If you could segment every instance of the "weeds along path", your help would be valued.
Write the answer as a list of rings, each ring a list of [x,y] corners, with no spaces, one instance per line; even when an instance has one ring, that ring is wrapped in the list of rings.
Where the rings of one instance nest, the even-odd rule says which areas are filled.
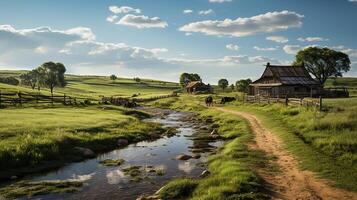
[[[298,161],[285,150],[284,150],[282,142],[279,138],[267,130],[255,116],[244,112],[234,111],[224,108],[216,107],[217,110],[224,112],[233,114],[242,117],[248,121],[255,137],[255,144],[251,145],[251,147],[263,150],[266,153],[276,158],[269,165],[261,166],[257,169],[257,173],[263,178],[266,183],[266,188],[271,194],[272,199],[280,199],[313,200],[318,200],[322,199],[331,200],[353,200],[357,199],[357,193],[347,191],[329,186],[326,181],[316,178],[312,172],[299,170],[298,165]],[[278,165],[278,170],[272,170],[272,166]]]

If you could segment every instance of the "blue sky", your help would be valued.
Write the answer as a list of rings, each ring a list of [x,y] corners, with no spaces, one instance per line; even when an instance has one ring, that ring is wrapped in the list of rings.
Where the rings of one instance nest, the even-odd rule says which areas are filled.
[[[0,69],[30,69],[50,60],[61,62],[66,65],[69,73],[108,75],[112,73],[127,77],[135,76],[177,81],[179,74],[183,72],[199,73],[206,82],[215,83],[221,78],[226,78],[231,82],[244,78],[258,78],[264,68],[263,64],[267,62],[278,64],[288,64],[292,62],[297,51],[311,45],[326,46],[349,54],[352,64],[352,70],[345,76],[357,76],[357,2],[350,0],[220,0],[224,2],[212,0],[161,0],[69,1],[53,1],[47,0],[25,1],[0,1]]]

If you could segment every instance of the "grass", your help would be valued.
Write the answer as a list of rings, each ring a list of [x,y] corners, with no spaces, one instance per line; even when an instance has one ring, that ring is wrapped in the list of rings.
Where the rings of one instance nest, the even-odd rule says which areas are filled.
[[[210,156],[207,163],[210,175],[205,178],[199,179],[178,179],[171,181],[160,190],[159,194],[161,198],[166,199],[228,199],[265,199],[266,197],[262,192],[261,181],[251,168],[265,160],[265,156],[260,152],[251,150],[247,148],[247,144],[251,141],[252,136],[247,122],[236,116],[220,112],[213,110],[209,110],[199,104],[203,102],[204,96],[194,96],[184,95],[176,98],[158,100],[150,104],[156,106],[189,111],[198,113],[202,119],[212,118],[218,128],[217,132],[227,141],[223,147],[214,155]]]
[[[135,82],[133,79],[125,78],[119,78],[114,81],[110,80],[109,77],[103,76],[86,76],[70,75],[66,75],[65,78],[68,84],[65,88],[55,88],[55,93],[60,95],[64,93],[71,96],[76,97],[81,97],[93,99],[97,99],[103,96],[107,96],[130,97],[134,94],[138,94],[137,98],[146,98],[154,96],[166,95],[171,93],[175,90],[179,89],[178,83],[167,82],[148,79],[142,79],[140,83]],[[3,92],[12,92],[33,93],[38,91],[30,89],[32,88],[21,86],[14,86],[0,83],[0,90]],[[12,76],[17,77],[25,71],[10,71],[0,70],[0,76]],[[41,89],[41,93],[48,95],[50,94],[49,90],[45,88]]]
[[[76,181],[52,181],[36,182],[32,182],[22,181],[16,183],[0,189],[0,195],[2,195],[7,198],[11,199],[25,196],[29,197],[51,193],[68,193],[77,191],[83,186],[82,182]]]
[[[147,113],[135,112],[117,106],[102,105],[104,106],[74,107],[29,108],[17,109],[4,109],[0,110],[0,146],[0,177],[5,178],[23,172],[27,172],[33,170],[50,163],[57,163],[62,166],[64,162],[70,161],[83,160],[83,156],[76,152],[74,147],[78,146],[90,149],[96,153],[107,151],[116,148],[116,143],[119,138],[127,139],[130,143],[159,137],[166,131],[160,125],[141,121],[137,116],[147,116]]]
[[[357,98],[350,98],[346,99],[325,99],[323,102],[326,112],[318,112],[314,110],[298,107],[287,107],[277,104],[269,105],[259,104],[242,104],[238,102],[232,104],[228,106],[229,108],[252,113],[259,117],[266,126],[280,137],[284,141],[285,147],[299,159],[301,168],[316,172],[318,176],[330,180],[332,185],[350,190],[357,191],[357,139],[356,135],[357,125]]]

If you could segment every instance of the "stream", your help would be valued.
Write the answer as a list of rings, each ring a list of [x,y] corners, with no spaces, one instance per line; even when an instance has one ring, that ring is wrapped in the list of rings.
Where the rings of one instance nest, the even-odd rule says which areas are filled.
[[[163,126],[177,128],[177,134],[171,137],[166,137],[153,141],[145,141],[130,145],[125,148],[114,150],[108,153],[102,154],[95,158],[76,163],[72,163],[55,171],[35,176],[25,177],[25,180],[34,181],[73,180],[83,181],[83,186],[80,191],[72,193],[64,193],[59,194],[55,193],[31,197],[34,199],[119,199],[123,200],[128,199],[135,199],[143,194],[150,195],[154,193],[170,180],[179,177],[198,177],[206,169],[202,163],[206,161],[210,153],[222,145],[223,141],[207,140],[197,140],[197,137],[204,135],[209,136],[209,129],[205,123],[201,122],[195,122],[191,120],[193,115],[189,113],[178,112],[170,110],[155,109],[156,115],[152,118],[145,120],[147,121],[161,123]],[[142,175],[143,179],[139,181],[132,181],[130,176],[124,175],[122,169],[131,166],[141,166],[144,171]],[[106,159],[124,159],[125,161],[121,166],[103,166],[99,162]],[[174,159],[178,154],[197,155],[201,157],[196,159],[193,158],[185,161]],[[149,168],[159,169],[165,173],[159,175],[144,169]]]

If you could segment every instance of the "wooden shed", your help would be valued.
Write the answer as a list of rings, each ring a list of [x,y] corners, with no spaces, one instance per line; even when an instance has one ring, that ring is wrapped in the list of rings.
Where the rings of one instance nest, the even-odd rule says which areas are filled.
[[[266,67],[261,77],[250,85],[248,94],[257,96],[255,95],[274,97],[286,97],[284,96],[293,97],[312,97],[319,96],[322,91],[322,87],[319,82],[313,79],[308,72],[303,66],[286,66],[270,65],[270,63],[267,63]]]
[[[189,82],[186,87],[187,94],[188,93],[201,92],[209,92],[211,91],[211,87],[208,83],[207,85],[200,81],[192,81],[194,82]]]

